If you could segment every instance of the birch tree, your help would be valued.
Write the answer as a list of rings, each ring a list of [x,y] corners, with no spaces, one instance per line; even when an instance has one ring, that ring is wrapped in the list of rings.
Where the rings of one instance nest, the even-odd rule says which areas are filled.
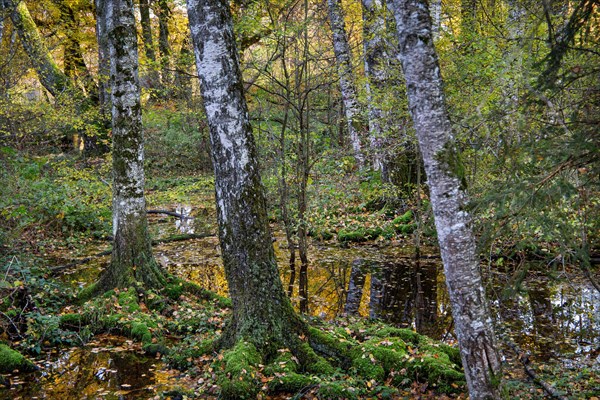
[[[103,273],[95,288],[96,293],[118,287],[128,287],[137,282],[143,283],[145,287],[159,288],[166,282],[162,271],[152,254],[150,237],[148,232],[144,191],[144,154],[138,67],[137,34],[132,0],[107,0],[105,10],[110,55],[110,75],[112,108],[113,160],[113,248],[110,265]]]
[[[340,0],[327,0],[331,28],[333,36],[333,44],[337,67],[339,80],[348,132],[356,161],[360,169],[364,164],[364,158],[361,146],[360,132],[362,129],[362,122],[360,119],[360,112],[354,74],[352,68],[350,47],[345,29],[345,25]]]
[[[501,377],[501,366],[492,322],[479,268],[475,239],[470,224],[470,216],[466,210],[467,198],[460,159],[454,144],[451,126],[446,107],[437,55],[434,49],[429,12],[426,0],[393,0],[391,6],[396,18],[400,48],[400,58],[405,77],[410,112],[424,161],[444,268],[461,355],[471,398],[476,399],[499,398],[498,384]]]
[[[264,353],[268,347],[283,345],[289,348],[297,347],[297,334],[303,327],[284,291],[279,275],[268,225],[266,202],[257,164],[257,156],[246,103],[228,2],[221,0],[188,0],[188,12],[203,100],[209,126],[215,179],[215,187],[221,251],[231,299],[233,304],[233,313],[231,321],[221,340],[223,346],[229,347],[242,340],[248,341]]]

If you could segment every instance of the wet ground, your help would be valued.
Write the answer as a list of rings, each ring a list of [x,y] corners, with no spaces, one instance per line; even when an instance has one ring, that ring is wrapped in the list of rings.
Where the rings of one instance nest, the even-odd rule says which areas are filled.
[[[359,294],[359,314],[366,318],[370,315],[386,319],[397,325],[408,326],[450,343],[454,342],[452,323],[440,260],[435,255],[435,249],[421,249],[422,254],[431,254],[414,261],[414,248],[399,243],[371,244],[342,247],[333,242],[312,244],[310,251],[309,288],[310,314],[326,319],[342,315],[345,309],[348,283],[359,266],[365,278]],[[542,363],[551,363],[557,368],[586,370],[600,375],[600,295],[575,269],[567,267],[531,265],[526,278],[517,286],[514,279],[492,267],[484,269],[488,277],[488,290],[506,358],[514,361],[515,357],[505,343],[510,340],[532,355],[532,360]],[[83,348],[74,348],[47,355],[46,359],[37,361],[42,370],[26,380],[14,376],[12,390],[0,390],[0,399],[147,399],[178,385],[177,372],[168,370],[160,361],[144,356],[136,344],[124,338],[100,336]],[[220,260],[217,237],[203,238],[158,245],[154,248],[156,257],[170,272],[222,294],[227,294],[227,286]],[[154,238],[183,234],[215,233],[214,210],[173,205],[172,211],[194,218],[180,219],[157,215],[151,215],[151,228]],[[62,277],[66,283],[81,287],[93,281],[102,267],[108,262],[108,257],[96,257],[90,262],[64,271]],[[281,267],[287,265],[288,254],[284,236],[277,234],[274,242]],[[108,246],[101,244],[89,249],[91,254],[104,250]],[[289,272],[285,269],[281,271],[283,282],[288,282]]]

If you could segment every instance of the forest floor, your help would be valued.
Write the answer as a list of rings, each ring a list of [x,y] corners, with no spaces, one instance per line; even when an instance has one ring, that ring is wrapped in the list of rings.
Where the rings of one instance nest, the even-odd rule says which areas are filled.
[[[3,371],[1,376],[0,399],[59,398],[150,399],[219,398],[226,353],[213,351],[206,345],[223,331],[229,310],[225,282],[212,279],[211,292],[188,290],[177,280],[158,293],[132,289],[110,292],[105,296],[82,305],[75,302],[80,287],[93,282],[106,257],[94,257],[108,247],[106,239],[110,217],[110,189],[105,183],[109,171],[103,160],[87,160],[84,168],[73,166],[68,160],[17,160],[21,174],[14,179],[29,185],[29,191],[19,193],[21,201],[30,201],[32,208],[8,208],[3,211],[33,222],[21,229],[15,247],[2,249],[0,340],[32,359],[38,369],[30,373]],[[364,319],[337,318],[332,320],[315,317],[308,320],[339,342],[377,345],[361,355],[370,364],[383,367],[380,373],[363,372],[360,363],[325,374],[309,373],[288,368],[295,360],[282,358],[276,363],[257,363],[248,367],[250,379],[259,389],[256,398],[411,398],[418,399],[467,398],[464,385],[451,371],[435,377],[423,362],[446,359],[445,371],[456,370],[451,352],[430,351],[441,343],[409,334],[407,330],[394,331],[391,326]],[[341,253],[356,249],[386,249],[413,246],[415,200],[377,201],[396,197],[391,191],[374,190],[374,183],[342,179],[325,181],[311,193],[314,205],[309,214],[316,253],[324,253],[324,247],[336,247]],[[175,224],[169,216],[151,216],[152,236],[161,240],[187,234],[213,235],[202,239],[192,237],[160,253],[159,260],[178,278],[203,282],[185,260],[196,257],[201,248],[211,249],[199,263],[219,266],[211,179],[203,175],[178,178],[158,178],[148,180],[148,207],[186,213],[186,205],[193,205],[191,226],[184,219]],[[524,332],[532,337],[531,369],[539,379],[537,384],[526,373],[519,356],[502,341],[506,398],[543,399],[549,395],[538,382],[546,382],[570,399],[596,399],[600,393],[600,344],[580,337],[578,346],[565,347],[574,353],[553,357],[535,354],[538,333],[519,327],[506,336],[514,337]],[[375,350],[397,346],[403,362],[394,366],[385,365]],[[419,210],[424,242],[435,242],[424,198],[425,211]],[[580,326],[591,336],[598,330],[597,309],[588,310],[591,326]],[[45,208],[33,208],[40,196],[46,196]],[[444,343],[455,345],[450,334]],[[376,193],[364,200],[363,192]],[[518,342],[528,352],[527,341]],[[51,179],[46,170],[53,170]]]

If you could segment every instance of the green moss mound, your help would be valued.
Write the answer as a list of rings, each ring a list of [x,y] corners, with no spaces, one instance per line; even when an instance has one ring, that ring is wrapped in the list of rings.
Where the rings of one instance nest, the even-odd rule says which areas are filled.
[[[218,383],[221,388],[221,398],[226,399],[255,399],[259,390],[259,382],[257,376],[257,367],[261,363],[262,359],[255,347],[251,343],[243,341],[239,341],[233,348],[223,353],[222,361],[218,377]]]
[[[23,372],[30,372],[35,370],[36,368],[34,364],[17,351],[14,350],[4,344],[0,344],[0,373],[10,373],[16,370]]]

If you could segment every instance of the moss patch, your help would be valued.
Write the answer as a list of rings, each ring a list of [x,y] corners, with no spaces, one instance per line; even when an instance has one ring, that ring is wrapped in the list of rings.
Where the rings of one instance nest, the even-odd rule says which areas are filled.
[[[10,373],[16,370],[23,372],[27,372],[34,371],[36,368],[34,364],[23,356],[22,354],[12,349],[4,344],[0,344],[0,373]]]
[[[239,341],[233,348],[223,353],[222,363],[220,367],[221,371],[219,372],[218,383],[221,388],[221,397],[225,399],[255,399],[259,389],[259,382],[257,378],[257,367],[261,361],[261,357],[253,344],[243,341]]]

